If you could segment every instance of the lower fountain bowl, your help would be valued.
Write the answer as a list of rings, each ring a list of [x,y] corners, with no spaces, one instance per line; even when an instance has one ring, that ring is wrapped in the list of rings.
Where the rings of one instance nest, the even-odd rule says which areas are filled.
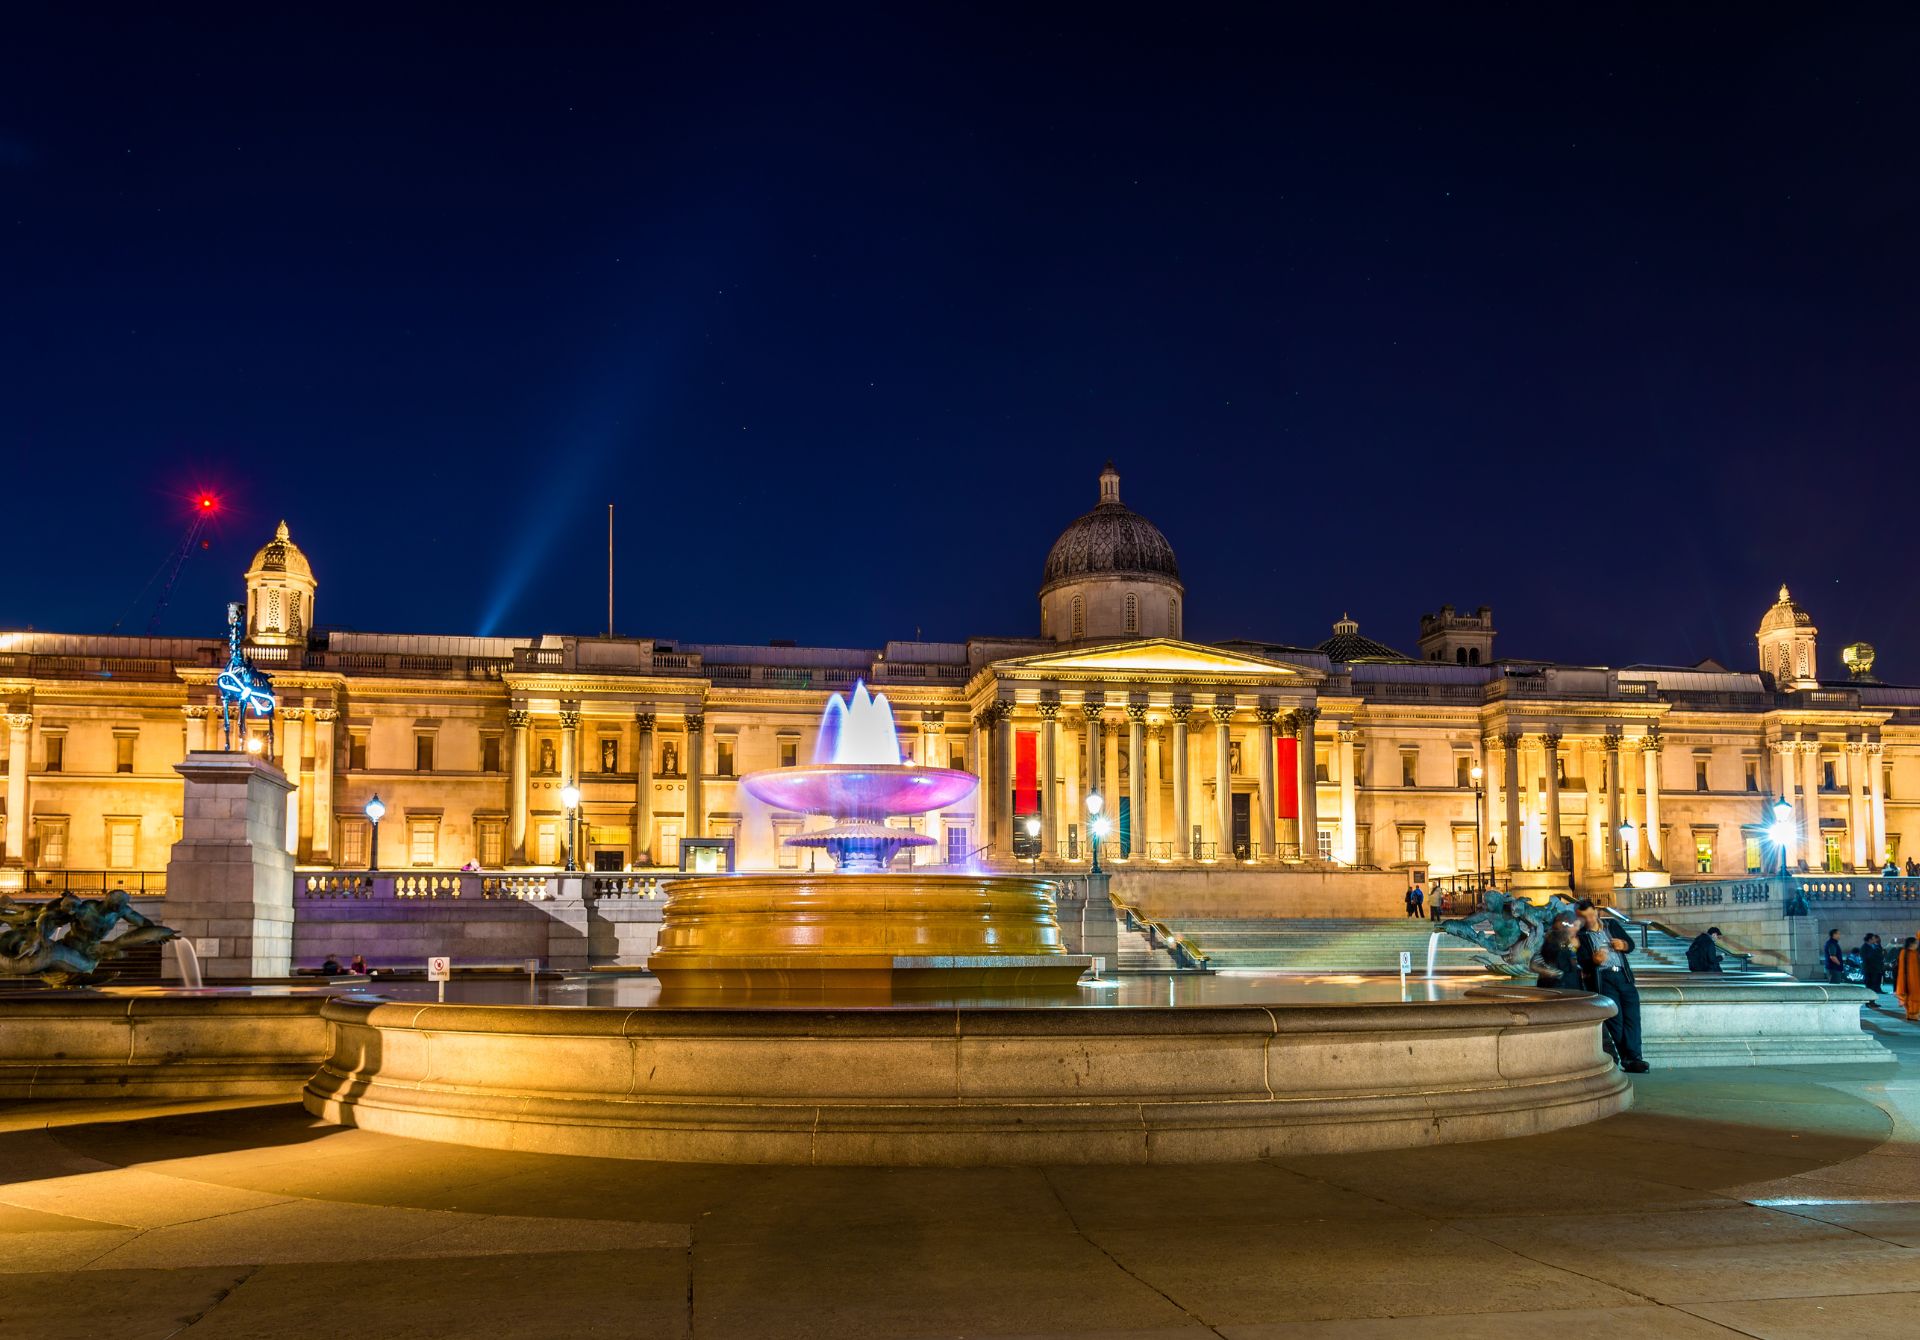
[[[683,1001],[714,993],[805,1000],[876,995],[964,995],[1073,989],[1091,960],[1067,953],[1054,912],[1051,884],[1043,879],[997,875],[876,873],[715,876],[674,881],[665,907],[659,944],[647,962],[666,995]]]

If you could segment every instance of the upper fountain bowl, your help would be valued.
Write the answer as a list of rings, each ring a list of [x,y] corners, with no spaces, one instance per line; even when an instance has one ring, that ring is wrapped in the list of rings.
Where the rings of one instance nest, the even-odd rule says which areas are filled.
[[[849,820],[883,820],[890,815],[919,815],[948,807],[970,793],[978,783],[973,773],[950,769],[927,768],[906,764],[836,764],[769,769],[744,775],[740,783],[759,801],[782,809]]]

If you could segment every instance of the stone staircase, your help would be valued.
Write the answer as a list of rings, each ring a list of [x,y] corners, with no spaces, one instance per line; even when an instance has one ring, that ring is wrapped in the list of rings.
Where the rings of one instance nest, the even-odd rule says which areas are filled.
[[[1143,931],[1128,929],[1123,923],[1118,930],[1118,958],[1114,968],[1120,973],[1155,973],[1193,970],[1180,968],[1165,949],[1155,948]]]
[[[1429,921],[1308,918],[1261,920],[1225,920],[1174,918],[1168,923],[1203,951],[1214,970],[1329,971],[1398,972],[1401,952],[1410,953],[1413,972],[1425,974],[1430,937],[1438,927]],[[1479,947],[1466,940],[1443,933],[1435,952],[1435,970],[1483,970],[1474,957]]]

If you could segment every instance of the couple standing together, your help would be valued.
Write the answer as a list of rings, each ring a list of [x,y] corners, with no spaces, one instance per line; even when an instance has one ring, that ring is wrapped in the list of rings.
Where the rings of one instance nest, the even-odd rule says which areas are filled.
[[[1606,1047],[1624,1072],[1645,1074],[1650,1068],[1641,1054],[1640,1003],[1629,957],[1633,948],[1629,929],[1619,920],[1604,916],[1591,899],[1583,898],[1575,906],[1575,914],[1557,916],[1548,928],[1545,941],[1528,964],[1536,973],[1536,985],[1545,989],[1588,991],[1604,996],[1615,1005],[1615,1013],[1604,1028]]]

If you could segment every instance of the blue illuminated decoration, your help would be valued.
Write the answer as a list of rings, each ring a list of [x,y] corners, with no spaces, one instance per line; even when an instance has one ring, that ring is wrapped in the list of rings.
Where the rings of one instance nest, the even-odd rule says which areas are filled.
[[[237,714],[245,734],[245,718],[249,715],[267,720],[267,753],[273,752],[276,700],[269,677],[253,667],[241,647],[240,604],[229,602],[228,607],[229,641],[229,660],[216,681],[221,703],[224,749],[232,751],[232,726]]]

